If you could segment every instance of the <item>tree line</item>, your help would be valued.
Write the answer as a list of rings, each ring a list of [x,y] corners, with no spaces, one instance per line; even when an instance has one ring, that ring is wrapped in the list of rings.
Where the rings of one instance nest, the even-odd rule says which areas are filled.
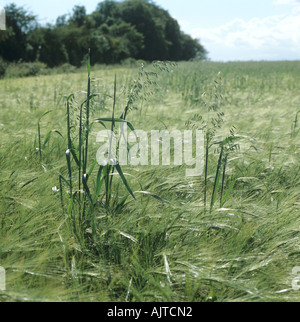
[[[85,6],[75,6],[71,14],[58,17],[55,24],[39,25],[37,16],[14,4],[5,6],[7,31],[0,33],[0,55],[6,62],[15,62],[19,61],[30,62],[38,61],[47,64],[50,68],[67,63],[79,67],[86,58],[87,51],[90,47],[92,54],[92,63],[107,64],[119,63],[128,58],[141,59],[147,61],[161,60],[180,61],[194,58],[201,59],[206,59],[208,53],[199,41],[181,31],[179,24],[168,12],[149,0],[127,0],[120,2],[106,0],[98,4],[94,12],[87,14]]]

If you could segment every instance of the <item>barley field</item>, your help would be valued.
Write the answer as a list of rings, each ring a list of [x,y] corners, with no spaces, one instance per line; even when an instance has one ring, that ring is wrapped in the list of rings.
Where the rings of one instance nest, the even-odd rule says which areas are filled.
[[[186,62],[175,64],[167,62],[157,62],[153,64],[138,64],[130,66],[89,66],[75,73],[21,78],[7,78],[0,80],[0,246],[0,264],[6,271],[6,290],[0,291],[0,301],[165,302],[280,302],[300,300],[295,270],[300,264],[300,62],[236,62],[232,63]],[[205,134],[204,172],[195,178],[185,176],[187,165],[153,166],[125,166],[97,163],[97,132],[106,128],[116,131],[122,121],[129,130],[140,129],[146,131],[199,129]]]

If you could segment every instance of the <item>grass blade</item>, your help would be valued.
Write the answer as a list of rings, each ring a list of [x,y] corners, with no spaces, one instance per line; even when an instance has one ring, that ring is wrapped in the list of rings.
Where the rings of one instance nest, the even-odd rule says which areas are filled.
[[[235,185],[237,180],[233,180],[235,181],[232,181],[227,190],[223,198],[222,197],[221,206],[222,208],[223,206],[228,199]]]
[[[211,203],[211,207],[210,207],[212,211],[212,209],[216,200],[218,188],[219,183],[221,175],[221,171],[223,155],[223,151],[224,149],[222,145],[218,162],[216,174],[215,179],[212,196]]]
[[[134,194],[137,194],[138,193],[150,196],[162,202],[162,203],[166,203],[170,204],[170,202],[166,200],[163,199],[157,195],[146,191],[135,191]]]
[[[49,141],[51,137],[52,133],[56,133],[57,134],[63,138],[63,136],[59,131],[55,130],[50,130],[52,131],[49,131],[45,138],[43,145],[43,149]]]
[[[136,199],[127,181],[119,164],[118,164],[116,165],[115,166],[115,167],[121,178],[126,188],[133,198]]]
[[[135,130],[131,123],[120,118],[100,118],[95,120],[92,122],[96,122],[99,123],[103,125],[102,123],[105,122],[111,122],[122,123],[126,123],[129,128],[133,131],[135,131]]]

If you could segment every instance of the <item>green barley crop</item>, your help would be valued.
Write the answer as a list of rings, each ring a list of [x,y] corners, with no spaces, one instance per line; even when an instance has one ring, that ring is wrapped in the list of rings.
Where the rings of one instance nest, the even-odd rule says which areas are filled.
[[[88,66],[88,72],[0,80],[0,161],[1,165],[0,192],[0,265],[8,271],[6,292],[0,292],[0,301],[83,301],[226,302],[299,301],[299,291],[292,289],[296,279],[293,269],[299,266],[299,219],[300,153],[299,136],[300,62],[260,62],[236,63],[182,62],[175,66],[171,63],[145,64],[138,70],[121,66]],[[117,130],[122,121],[130,131],[141,128],[147,131],[165,128],[185,130],[187,121],[190,128],[203,129],[206,134],[206,150],[206,169],[200,177],[185,178],[185,166],[130,167],[121,166],[121,172],[115,164],[99,165],[95,160],[97,150],[96,133],[101,129]]]

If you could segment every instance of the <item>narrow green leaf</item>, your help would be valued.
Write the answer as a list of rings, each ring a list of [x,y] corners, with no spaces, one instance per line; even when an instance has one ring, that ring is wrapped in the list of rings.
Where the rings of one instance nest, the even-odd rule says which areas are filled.
[[[93,200],[93,204],[95,204],[100,193],[101,189],[102,186],[104,181],[104,177],[101,179],[102,174],[103,170],[103,166],[100,166],[97,177],[96,183],[96,187],[94,196]]]
[[[89,48],[88,59],[88,75],[90,78],[91,70],[91,52]]]
[[[69,187],[70,187],[70,183],[61,175],[60,176],[61,180]]]
[[[217,167],[217,168],[214,185],[212,197],[211,202],[211,211],[213,207],[216,200],[218,189],[220,179],[221,175],[222,161],[223,157],[223,153],[224,149],[222,145]]]
[[[218,188],[221,175],[221,171],[218,171],[217,174],[215,182],[214,187],[211,203],[211,208],[213,207],[216,200],[218,189],[216,188]]]
[[[67,210],[68,214],[71,214],[74,207],[74,205],[73,198],[70,198],[69,203]]]
[[[127,201],[129,195],[126,196],[121,199],[121,200],[118,204],[115,210],[115,212],[120,212],[124,206],[126,201]]]
[[[119,164],[118,164],[116,165],[115,166],[115,167],[121,178],[124,184],[128,191],[132,196],[135,200],[136,199],[127,181]]]
[[[78,167],[80,166],[79,157],[77,153],[74,145],[72,141],[71,142],[71,152],[74,159]]]
[[[170,202],[166,200],[163,199],[157,195],[146,191],[135,191],[134,194],[137,194],[138,193],[150,196],[162,202],[162,203],[166,203],[170,204]]]
[[[90,169],[88,173],[88,177],[90,177],[94,169],[97,164],[97,160],[96,158],[93,162],[92,167],[91,165]]]
[[[97,119],[92,122],[99,122],[97,123],[106,122],[113,122],[122,123],[126,123],[129,128],[133,131],[135,131],[135,130],[131,123],[120,118],[113,118],[115,119],[109,118],[99,118],[101,119]]]
[[[43,117],[52,112],[52,110],[50,110],[48,111],[43,114],[42,115],[39,119],[38,122],[40,122]]]
[[[222,200],[222,207],[228,199],[236,183],[236,180],[235,180],[231,182]]]
[[[35,178],[29,181],[22,185],[21,189],[23,189],[25,187],[38,179],[38,177]]]
[[[50,130],[52,131],[49,131],[45,138],[43,145],[44,148],[50,139],[53,132],[54,133],[55,133],[59,135],[63,138],[63,136],[59,131],[55,130]]]
[[[67,102],[68,101],[74,97],[75,95],[74,94],[70,94],[67,98]]]
[[[84,188],[89,200],[90,200],[91,204],[92,202],[92,198],[90,192],[90,191],[87,184],[88,178],[88,177],[85,173],[82,177],[82,180]]]
[[[94,123],[98,123],[102,125],[106,130],[107,128],[104,122],[103,122],[99,120],[95,120],[95,121],[92,122]]]

